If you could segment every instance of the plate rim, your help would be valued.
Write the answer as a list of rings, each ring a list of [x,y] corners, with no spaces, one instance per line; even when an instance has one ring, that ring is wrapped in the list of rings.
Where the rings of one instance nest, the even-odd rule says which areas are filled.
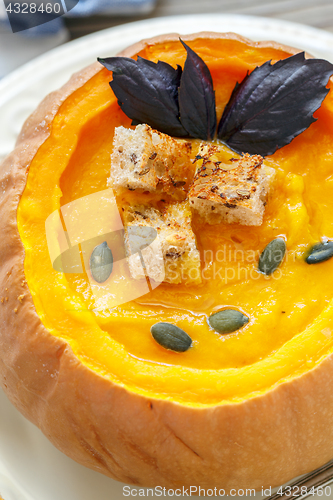
[[[22,75],[34,73],[43,66],[43,63],[49,62],[56,58],[62,59],[75,50],[89,46],[91,51],[97,45],[105,38],[116,38],[121,35],[125,35],[127,31],[135,31],[143,28],[155,26],[169,24],[171,29],[173,23],[177,24],[181,23],[185,20],[189,22],[200,19],[202,21],[213,17],[215,21],[219,19],[222,20],[227,20],[245,25],[252,25],[280,28],[285,32],[293,33],[300,32],[305,33],[311,37],[312,42],[317,39],[321,42],[327,41],[332,43],[331,51],[333,56],[333,33],[317,28],[300,23],[293,22],[275,18],[237,14],[211,13],[204,14],[178,15],[152,18],[126,23],[92,33],[71,41],[65,43],[33,59],[10,73],[0,80],[0,97],[5,88],[13,85],[17,86],[16,81],[22,79]]]
[[[251,24],[254,30],[259,26],[266,27],[267,33],[272,28],[287,32],[301,38],[298,39],[302,43],[302,37],[310,37],[312,43],[327,44],[324,50],[331,51],[333,59],[333,33],[320,29],[298,23],[267,17],[217,13],[181,15],[146,19],[127,23],[90,34],[57,47],[46,53],[41,55],[12,72],[0,81],[0,107],[3,96],[12,96],[25,87],[26,77],[33,77],[42,69],[44,74],[53,73],[52,61],[60,60],[55,67],[67,66],[64,62],[74,52],[78,50],[83,52],[86,46],[92,53],[106,38],[110,44],[122,36],[126,47],[126,33],[131,33],[131,39],[134,33],[142,31],[141,37],[146,33],[147,27],[170,26],[170,31],[173,24],[183,24],[185,20],[189,24],[194,21],[212,18],[216,21],[220,19],[235,24],[239,23],[244,26]],[[1,473],[8,474],[7,480],[14,484],[22,495],[24,490],[25,500],[33,498],[28,492],[28,488],[21,484],[14,473],[4,464],[0,450],[0,492],[1,490]],[[13,411],[18,411],[12,406]],[[161,31],[165,34],[169,31]],[[52,70],[48,69],[51,64]],[[82,465],[83,474],[85,469]],[[45,438],[41,432],[41,437]]]

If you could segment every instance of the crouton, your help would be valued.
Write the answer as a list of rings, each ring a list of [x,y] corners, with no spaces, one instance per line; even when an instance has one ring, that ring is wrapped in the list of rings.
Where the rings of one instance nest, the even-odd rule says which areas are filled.
[[[201,284],[200,254],[197,248],[195,236],[191,227],[191,212],[188,202],[170,204],[163,212],[154,208],[141,205],[124,207],[123,215],[125,231],[125,241],[131,274],[134,279],[143,279],[145,274],[155,281],[163,281],[176,284],[183,282],[187,284]],[[157,236],[152,242],[153,232],[149,233],[149,229],[156,232]],[[145,271],[142,266],[141,255],[143,260]]]
[[[154,130],[146,124],[138,125],[135,129],[130,129],[120,126],[115,129],[111,159],[111,173],[109,181],[110,186],[116,188],[126,188],[130,190],[140,190],[152,192],[159,192],[168,194],[175,200],[184,200],[195,173],[195,168],[190,157],[192,147],[190,142],[179,139],[175,139],[165,134]]]
[[[203,143],[200,147],[196,160],[202,162],[195,175],[194,180],[189,192],[189,197],[191,208],[198,212],[204,221],[210,224],[217,224],[223,222],[257,226],[262,225],[265,203],[270,184],[275,174],[275,169],[263,166],[263,158],[258,155],[245,154],[238,159],[232,159],[228,165],[218,160],[219,150],[217,145]]]

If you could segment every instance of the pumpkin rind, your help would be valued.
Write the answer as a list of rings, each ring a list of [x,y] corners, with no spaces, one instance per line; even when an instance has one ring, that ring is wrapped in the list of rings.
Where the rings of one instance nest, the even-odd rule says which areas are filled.
[[[329,356],[313,369],[264,393],[238,403],[196,408],[170,401],[151,398],[132,392],[92,371],[78,360],[68,344],[50,334],[37,314],[24,275],[24,248],[19,236],[16,219],[17,208],[26,183],[29,166],[38,149],[48,137],[51,123],[61,104],[67,97],[101,69],[97,63],[77,74],[61,89],[47,97],[24,125],[15,149],[0,166],[0,221],[2,238],[0,244],[0,278],[1,296],[4,300],[0,305],[0,375],[1,385],[9,398],[22,414],[39,427],[43,432],[59,449],[78,462],[120,481],[138,485],[174,488],[195,486],[230,489],[276,486],[323,464],[333,457],[333,394],[331,388],[333,373],[333,357]],[[177,34],[168,35],[141,42],[123,51],[121,55],[132,56],[141,50],[145,45],[178,38]],[[183,39],[231,37],[243,41],[242,37],[232,34],[201,33],[182,37]],[[245,42],[252,46],[282,47],[272,42]],[[296,53],[296,49],[282,48],[291,54]]]

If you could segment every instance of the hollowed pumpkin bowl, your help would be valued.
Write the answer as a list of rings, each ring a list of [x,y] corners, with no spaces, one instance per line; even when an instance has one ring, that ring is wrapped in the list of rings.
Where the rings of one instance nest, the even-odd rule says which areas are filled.
[[[309,267],[302,257],[308,246],[322,237],[332,237],[332,171],[333,99],[329,93],[310,128],[265,161],[278,172],[262,225],[258,229],[224,224],[218,230],[195,223],[199,249],[207,270],[203,284],[192,286],[163,284],[147,294],[107,310],[94,310],[87,272],[68,273],[53,269],[44,227],[47,218],[67,204],[107,189],[114,127],[132,125],[121,110],[109,86],[111,74],[97,63],[74,75],[64,87],[48,96],[24,124],[15,149],[0,166],[0,381],[5,393],[22,414],[39,427],[56,447],[81,464],[123,482],[146,486],[223,488],[224,490],[276,486],[325,463],[333,457],[333,382],[331,277],[332,261]],[[266,60],[278,61],[298,51],[272,42],[252,42],[235,34],[204,33],[181,37],[206,61],[213,78],[219,117],[236,82]],[[256,274],[257,257],[240,262],[234,251],[255,252],[280,233],[286,236],[289,256],[276,278]],[[183,65],[186,54],[175,33],[146,40],[126,49],[122,54]],[[193,337],[193,347],[185,353],[173,353],[156,344],[150,334],[150,326],[159,321],[174,321]],[[230,304],[248,314],[250,322],[238,332],[219,336],[207,324],[207,315]],[[214,273],[207,263],[220,265]],[[250,274],[237,275],[238,267]]]

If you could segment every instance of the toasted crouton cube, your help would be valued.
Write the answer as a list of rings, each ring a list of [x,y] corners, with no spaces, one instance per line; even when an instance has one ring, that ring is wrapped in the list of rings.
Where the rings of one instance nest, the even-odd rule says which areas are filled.
[[[166,193],[176,200],[183,200],[194,177],[195,169],[190,157],[191,149],[191,143],[187,141],[173,138],[165,134],[154,130],[146,124],[136,126],[134,130],[120,126],[115,129],[113,145],[113,151],[111,157],[111,174],[108,185],[117,188],[121,187],[133,190],[139,189],[145,191]]]
[[[187,284],[201,284],[200,254],[197,248],[195,236],[191,227],[191,212],[188,202],[171,204],[162,212],[154,208],[141,205],[124,207],[123,213],[125,232],[125,240],[131,274],[134,279],[143,279],[146,272],[149,277],[156,281],[163,281],[176,284],[183,282]],[[152,234],[147,233],[147,228],[151,228],[157,232],[157,238],[152,242]],[[143,269],[139,250],[141,251],[145,269]]]
[[[258,155],[245,154],[239,159],[233,159],[228,165],[218,160],[219,148],[215,145],[202,144],[197,157],[202,163],[195,175],[194,180],[189,192],[189,198],[191,206],[208,224],[215,224],[223,222],[257,226],[262,225],[265,203],[270,184],[275,174],[275,169],[263,166],[263,158]]]

